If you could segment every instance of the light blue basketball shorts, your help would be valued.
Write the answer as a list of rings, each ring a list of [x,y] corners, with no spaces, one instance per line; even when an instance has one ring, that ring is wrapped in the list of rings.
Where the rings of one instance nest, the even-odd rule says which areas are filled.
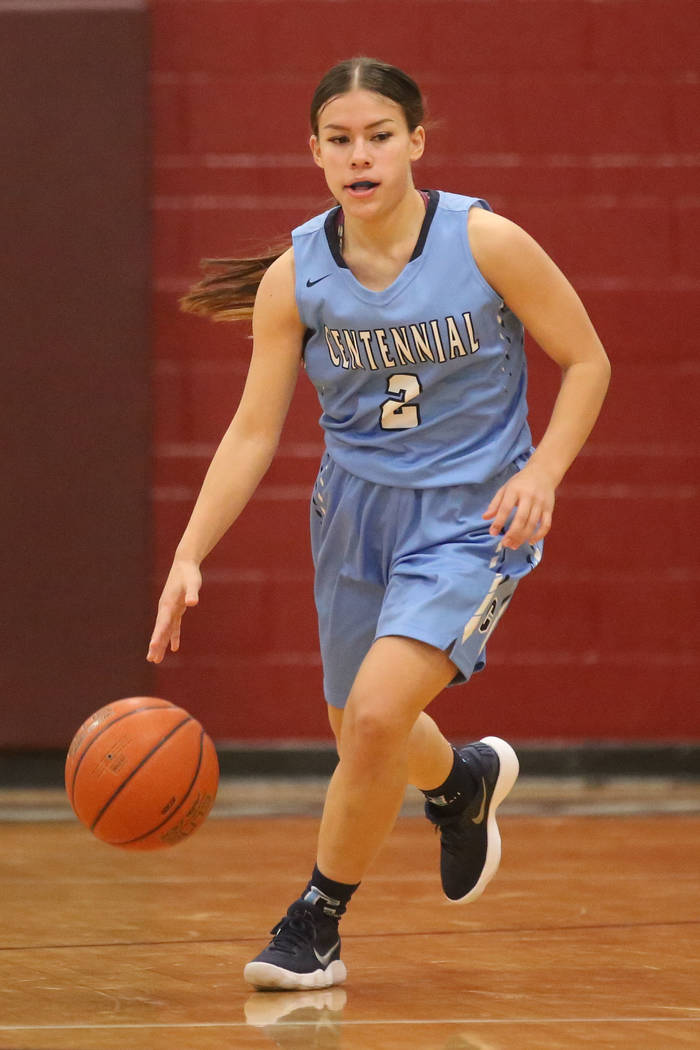
[[[485,644],[511,599],[519,580],[533,569],[541,559],[542,543],[522,545],[518,550],[502,549],[500,539],[489,534],[490,523],[482,517],[494,493],[528,460],[526,455],[484,484],[415,489],[378,485],[346,472],[325,453],[311,499],[311,540],[315,571],[315,590],[326,701],[337,708],[344,707],[358,669],[375,639],[388,635],[415,638],[448,653],[457,670],[453,684],[464,682],[486,665]]]

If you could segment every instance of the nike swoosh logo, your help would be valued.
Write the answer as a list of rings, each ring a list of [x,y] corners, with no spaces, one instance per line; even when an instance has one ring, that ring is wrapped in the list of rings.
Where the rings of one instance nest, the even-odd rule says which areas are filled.
[[[478,825],[482,823],[484,819],[486,806],[486,799],[487,793],[485,780],[482,776],[482,801],[480,809],[478,813],[475,817],[471,818],[474,824]]]
[[[315,948],[313,950],[317,961],[324,967],[328,965],[332,956],[341,943],[339,939],[331,948],[328,952],[322,955],[317,952]]]
[[[330,276],[330,273],[325,275],[320,278],[313,280],[307,279],[306,283],[306,287],[309,288]]]

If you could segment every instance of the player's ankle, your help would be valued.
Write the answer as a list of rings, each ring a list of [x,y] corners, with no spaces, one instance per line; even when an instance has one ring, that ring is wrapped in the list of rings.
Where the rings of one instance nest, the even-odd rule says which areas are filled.
[[[479,788],[479,783],[458,750],[453,747],[453,767],[444,782],[433,789],[423,789],[422,793],[431,804],[440,808],[444,814],[460,812],[466,808],[475,796]]]
[[[338,920],[343,915],[352,896],[358,887],[360,883],[353,884],[345,883],[330,879],[321,872],[316,864],[312,875],[302,895],[303,900],[316,906],[327,916],[332,917]]]

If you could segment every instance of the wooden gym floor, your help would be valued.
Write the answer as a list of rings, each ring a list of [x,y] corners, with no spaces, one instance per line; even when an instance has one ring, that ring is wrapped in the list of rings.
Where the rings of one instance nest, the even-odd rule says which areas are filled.
[[[242,981],[241,968],[266,942],[267,932],[309,877],[323,782],[223,782],[213,816],[191,841],[161,854],[128,854],[100,844],[73,820],[60,791],[7,791],[0,794],[0,1050],[286,1050],[574,1050],[578,1048],[652,1050],[700,1047],[700,786],[697,782],[613,781],[592,786],[578,781],[522,781],[501,811],[505,854],[499,875],[480,901],[460,908],[441,900],[436,866],[438,842],[419,812],[419,797],[409,795],[400,821],[343,923],[343,956],[350,974],[344,987],[309,993],[255,993]]]

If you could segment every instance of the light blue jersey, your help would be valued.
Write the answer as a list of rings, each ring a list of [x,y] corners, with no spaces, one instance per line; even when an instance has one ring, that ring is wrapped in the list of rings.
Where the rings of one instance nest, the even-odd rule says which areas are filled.
[[[422,231],[412,257],[392,285],[380,292],[368,290],[353,275],[339,252],[336,230],[337,208],[318,216],[293,231],[297,306],[308,333],[304,354],[306,370],[317,391],[322,408],[321,423],[329,453],[344,470],[376,484],[420,488],[479,483],[493,477],[531,448],[531,437],[527,422],[526,375],[522,324],[482,276],[471,253],[466,221],[471,206],[490,208],[484,200],[430,190]]]

